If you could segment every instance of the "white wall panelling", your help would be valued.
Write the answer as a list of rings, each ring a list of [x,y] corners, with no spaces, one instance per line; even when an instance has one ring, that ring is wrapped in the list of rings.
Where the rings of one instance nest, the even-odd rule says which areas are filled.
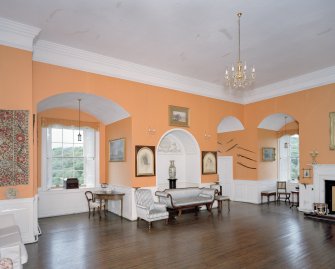
[[[62,190],[64,189],[56,190],[50,190],[44,191],[40,189],[39,192],[38,215],[39,218],[47,217],[64,215],[78,213],[87,212],[88,208],[87,201],[85,195],[85,191],[90,190],[92,191],[94,189],[72,189]]]
[[[24,243],[32,243],[38,241],[38,229],[36,209],[37,196],[31,198],[14,199],[4,200],[0,200],[0,214],[13,214],[16,222],[20,229],[22,239]]]

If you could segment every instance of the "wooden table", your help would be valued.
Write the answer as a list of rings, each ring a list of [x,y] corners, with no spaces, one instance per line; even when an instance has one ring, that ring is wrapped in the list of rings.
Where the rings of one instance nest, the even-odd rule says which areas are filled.
[[[101,214],[102,202],[104,199],[105,203],[105,211],[108,200],[120,200],[121,202],[121,218],[122,220],[123,204],[123,196],[126,194],[113,191],[104,191],[100,190],[98,191],[93,191],[93,193],[96,199],[99,199],[100,201],[99,217],[101,218]]]

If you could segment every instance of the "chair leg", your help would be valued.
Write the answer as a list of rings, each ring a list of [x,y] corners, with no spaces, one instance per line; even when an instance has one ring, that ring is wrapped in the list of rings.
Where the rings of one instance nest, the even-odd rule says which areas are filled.
[[[228,210],[230,213],[230,200],[226,201],[228,202]]]
[[[148,224],[148,228],[150,232],[152,225],[152,224],[150,221]]]
[[[90,220],[91,210],[89,207],[89,216],[88,216]]]
[[[104,215],[107,216],[106,207],[106,205],[103,206],[104,210]]]
[[[138,216],[137,221],[137,226],[139,226],[140,222],[140,218]]]

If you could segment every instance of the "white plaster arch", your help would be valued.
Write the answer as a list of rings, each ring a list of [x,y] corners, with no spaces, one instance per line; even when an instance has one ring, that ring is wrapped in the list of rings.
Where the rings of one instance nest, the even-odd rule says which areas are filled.
[[[243,125],[239,119],[233,116],[227,116],[222,119],[217,128],[217,133],[221,133],[234,131],[243,130],[245,129]]]
[[[78,99],[81,99],[81,109],[82,111],[94,116],[101,121],[106,125],[120,120],[126,118],[130,116],[128,112],[122,107],[116,103],[109,99],[97,95],[84,93],[74,92],[68,92],[51,96],[39,102],[37,106],[37,112],[41,112],[50,109],[55,108],[59,108],[78,109]]]
[[[286,121],[286,125],[287,124],[292,122],[295,121],[295,118],[287,114],[281,113],[275,113],[277,114],[272,114],[263,119],[258,126],[258,128],[276,131],[279,131],[285,124]],[[286,116],[286,120],[285,118]]]
[[[170,160],[175,160],[175,164],[177,172],[177,188],[195,186],[199,186],[201,182],[201,165],[200,148],[198,142],[192,134],[186,130],[179,128],[174,128],[163,134],[158,143],[156,149],[156,185],[158,189],[164,189],[168,188],[168,169],[170,164]]]

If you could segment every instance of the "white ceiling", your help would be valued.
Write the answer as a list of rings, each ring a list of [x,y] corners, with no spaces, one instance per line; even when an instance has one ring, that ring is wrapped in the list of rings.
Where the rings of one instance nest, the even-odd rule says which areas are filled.
[[[88,51],[191,78],[206,83],[202,89],[206,89],[206,85],[215,85],[223,89],[225,68],[235,62],[237,57],[237,12],[242,12],[241,25],[241,59],[256,66],[257,78],[253,89],[247,90],[247,95],[251,96],[259,90],[271,85],[284,90],[285,86],[278,82],[289,81],[285,85],[292,85],[290,79],[317,71],[335,67],[335,15],[335,0],[317,0],[255,0],[251,1],[237,0],[171,0],[167,1],[159,0],[102,0],[98,1],[86,0],[61,0],[57,1],[45,0],[1,0],[0,5],[0,17],[40,28],[41,32],[35,39],[35,43],[42,40]],[[214,96],[207,86],[208,92],[202,95]],[[312,74],[317,77],[323,76],[321,72]]]

